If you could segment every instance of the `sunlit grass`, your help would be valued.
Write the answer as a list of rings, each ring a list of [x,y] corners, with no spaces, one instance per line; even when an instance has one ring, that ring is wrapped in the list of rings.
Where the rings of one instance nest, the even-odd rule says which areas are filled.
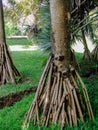
[[[28,39],[20,39],[16,38],[18,39],[6,39],[7,46],[8,45],[30,45],[30,43]]]
[[[15,65],[21,74],[22,76],[22,82],[17,84],[7,84],[3,86],[0,87],[0,97],[6,95],[10,93],[15,93],[15,92],[24,90],[30,88],[34,86],[37,86],[41,75],[44,67],[43,68],[43,64],[44,58],[45,60],[48,56],[47,54],[43,54],[43,52],[41,51],[27,51],[29,52],[24,51],[22,52],[13,52],[11,53],[13,61]]]

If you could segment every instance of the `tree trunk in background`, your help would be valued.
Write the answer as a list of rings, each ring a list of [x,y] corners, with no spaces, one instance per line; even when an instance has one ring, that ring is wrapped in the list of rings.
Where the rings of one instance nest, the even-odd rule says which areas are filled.
[[[3,9],[2,0],[0,0],[0,85],[2,85],[6,83],[16,83],[16,79],[15,79],[16,77],[20,78],[20,74],[13,64],[12,60],[7,47],[6,42],[5,33],[4,26],[4,22]]]
[[[31,118],[34,122],[34,124],[42,125],[46,126],[52,123],[60,123],[62,130],[66,125],[70,124],[70,126],[75,125],[76,125],[79,119],[81,119],[81,122],[85,120],[83,112],[84,112],[84,107],[85,105],[88,110],[88,112],[90,119],[94,119],[91,106],[89,100],[86,88],[78,73],[70,64],[71,63],[70,58],[70,50],[69,41],[70,39],[68,22],[69,10],[68,0],[50,0],[51,23],[52,29],[52,55],[50,56],[40,80],[36,94],[32,104],[27,114],[23,127],[28,127],[31,120]],[[80,92],[80,88],[83,92],[85,101],[83,100]]]
[[[92,56],[93,60],[98,61],[98,43],[93,50],[92,52]]]
[[[89,48],[88,47],[85,35],[84,30],[82,30],[82,36],[84,48],[84,52],[83,59],[86,60],[91,61],[92,60]]]

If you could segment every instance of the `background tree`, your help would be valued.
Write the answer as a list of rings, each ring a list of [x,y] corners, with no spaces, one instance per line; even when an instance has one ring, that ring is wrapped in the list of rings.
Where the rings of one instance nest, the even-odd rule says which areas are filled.
[[[13,63],[7,47],[6,42],[5,34],[4,25],[3,8],[2,1],[2,0],[0,0],[0,85],[7,83],[16,83],[16,78],[20,78],[21,76],[17,69],[16,68]]]
[[[43,2],[39,0],[35,1],[32,4],[32,0],[28,1],[24,0],[18,1],[15,0],[11,1],[13,0],[8,0],[8,4],[6,6],[6,4],[4,5],[5,13],[5,18],[7,19],[6,23],[8,23],[9,20],[11,23],[15,23],[17,26],[17,30],[19,30],[19,34],[18,35],[20,34],[20,31],[22,36],[24,34],[30,36],[31,38],[31,33],[33,37],[33,33],[34,35],[36,28],[37,30],[37,16],[40,5],[41,7],[41,2]],[[38,6],[35,6],[36,5]]]
[[[92,39],[94,44],[96,44],[94,50],[92,52],[92,56],[95,61],[98,61],[98,29],[97,31],[98,26],[98,22],[96,20],[92,26],[92,29],[95,35],[92,35],[93,39]],[[98,6],[96,9],[96,15],[98,15]]]
[[[81,30],[81,35],[79,36],[83,38],[81,38],[84,46],[84,54],[83,59],[90,60],[90,62],[92,58],[89,50],[86,38],[86,35],[84,35],[88,33],[89,30],[90,37],[93,33],[91,29],[91,23],[92,23],[97,20],[98,20],[98,18],[96,14],[96,11],[92,11],[93,9],[96,10],[95,8],[97,5],[98,4],[94,1],[91,1],[89,2],[87,0],[81,1],[80,0],[80,5],[78,9],[77,7],[71,11],[72,18],[71,20],[72,32],[72,36],[76,38],[77,38],[77,33],[79,34]],[[76,7],[76,1],[75,4],[74,3],[72,7],[73,9],[75,5]],[[92,12],[94,13],[91,13]]]
[[[94,119],[91,106],[89,100],[86,88],[77,71],[71,66],[70,55],[70,34],[69,30],[70,26],[69,27],[70,15],[70,6],[69,1],[62,0],[50,0],[51,23],[52,29],[52,53],[47,63],[43,73],[33,102],[27,114],[23,127],[27,126],[28,128],[31,119],[33,119],[34,123],[44,125],[46,126],[51,123],[60,123],[62,128],[66,125],[70,124],[70,126],[78,124],[77,123],[79,118],[81,121],[85,121],[84,114],[84,107],[86,104],[88,110],[88,114],[90,118],[90,119]],[[84,101],[81,95],[80,91],[81,89],[84,95]]]

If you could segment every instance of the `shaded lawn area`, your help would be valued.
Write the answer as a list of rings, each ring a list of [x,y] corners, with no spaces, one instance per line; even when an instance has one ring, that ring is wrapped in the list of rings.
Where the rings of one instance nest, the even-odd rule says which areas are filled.
[[[3,96],[8,95],[10,93],[16,93],[16,92],[31,88],[31,87],[36,86],[37,86],[41,75],[44,67],[43,68],[43,63],[46,58],[47,60],[48,55],[47,54],[43,54],[43,52],[41,51],[27,51],[29,52],[24,51],[22,52],[11,52],[13,60],[15,65],[22,75],[22,83],[14,84],[7,84],[3,86],[0,87],[0,97]]]
[[[31,96],[26,97],[21,101],[15,104],[14,106],[5,108],[1,110],[0,111],[0,130],[21,130],[21,127],[24,120],[24,117],[31,104],[32,100],[34,96],[34,94],[29,95]]]
[[[12,56],[15,64],[18,69],[19,69],[23,76],[23,80],[22,84],[13,85],[9,84],[8,84],[4,86],[0,87],[0,96],[3,96],[8,94],[9,93],[16,92],[27,89],[38,84],[41,74],[43,70],[43,65],[47,58],[47,54],[45,55],[44,56],[42,51],[30,51],[28,52],[12,52]],[[34,97],[35,93],[33,93],[28,96],[27,96],[22,100],[14,104],[16,105],[13,106],[4,108],[5,109],[0,110],[0,130],[21,130],[24,119],[24,117],[30,106]],[[80,122],[77,127],[73,127],[72,130],[98,130],[98,82],[97,78],[89,79],[91,78],[83,78],[84,81],[87,87],[90,99],[94,113],[95,117],[95,119],[94,121],[90,121],[88,120],[84,123]],[[30,127],[28,130],[60,130],[60,127],[56,125],[51,125],[50,128],[49,128],[34,126],[33,126],[31,122]],[[78,60],[81,64],[81,61],[82,55],[77,53],[76,55],[78,58]],[[68,127],[64,130],[70,130],[70,128]]]

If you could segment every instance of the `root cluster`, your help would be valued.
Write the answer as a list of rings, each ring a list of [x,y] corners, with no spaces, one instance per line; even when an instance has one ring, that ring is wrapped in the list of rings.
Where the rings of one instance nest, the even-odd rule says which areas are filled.
[[[69,126],[77,125],[77,123],[79,119],[84,122],[85,118],[85,115],[84,113],[86,108],[88,110],[88,114],[91,120],[92,119],[94,118],[88,95],[86,88],[80,77],[78,73],[74,68],[70,67],[70,71],[64,75],[60,72],[57,72],[55,69],[52,57],[50,57],[43,73],[37,90],[36,95],[28,112],[24,123],[23,126],[24,127],[28,127],[31,120],[32,119],[34,124],[42,125],[47,126],[52,123],[58,123],[60,124],[62,128],[69,124],[71,125]],[[81,92],[84,95],[82,96],[81,97]],[[84,102],[85,100],[85,104]]]
[[[6,83],[16,83],[16,78],[17,78],[21,79],[21,75],[20,74],[14,65],[10,56],[7,46],[6,47],[5,43],[0,43],[0,85],[2,85]]]

